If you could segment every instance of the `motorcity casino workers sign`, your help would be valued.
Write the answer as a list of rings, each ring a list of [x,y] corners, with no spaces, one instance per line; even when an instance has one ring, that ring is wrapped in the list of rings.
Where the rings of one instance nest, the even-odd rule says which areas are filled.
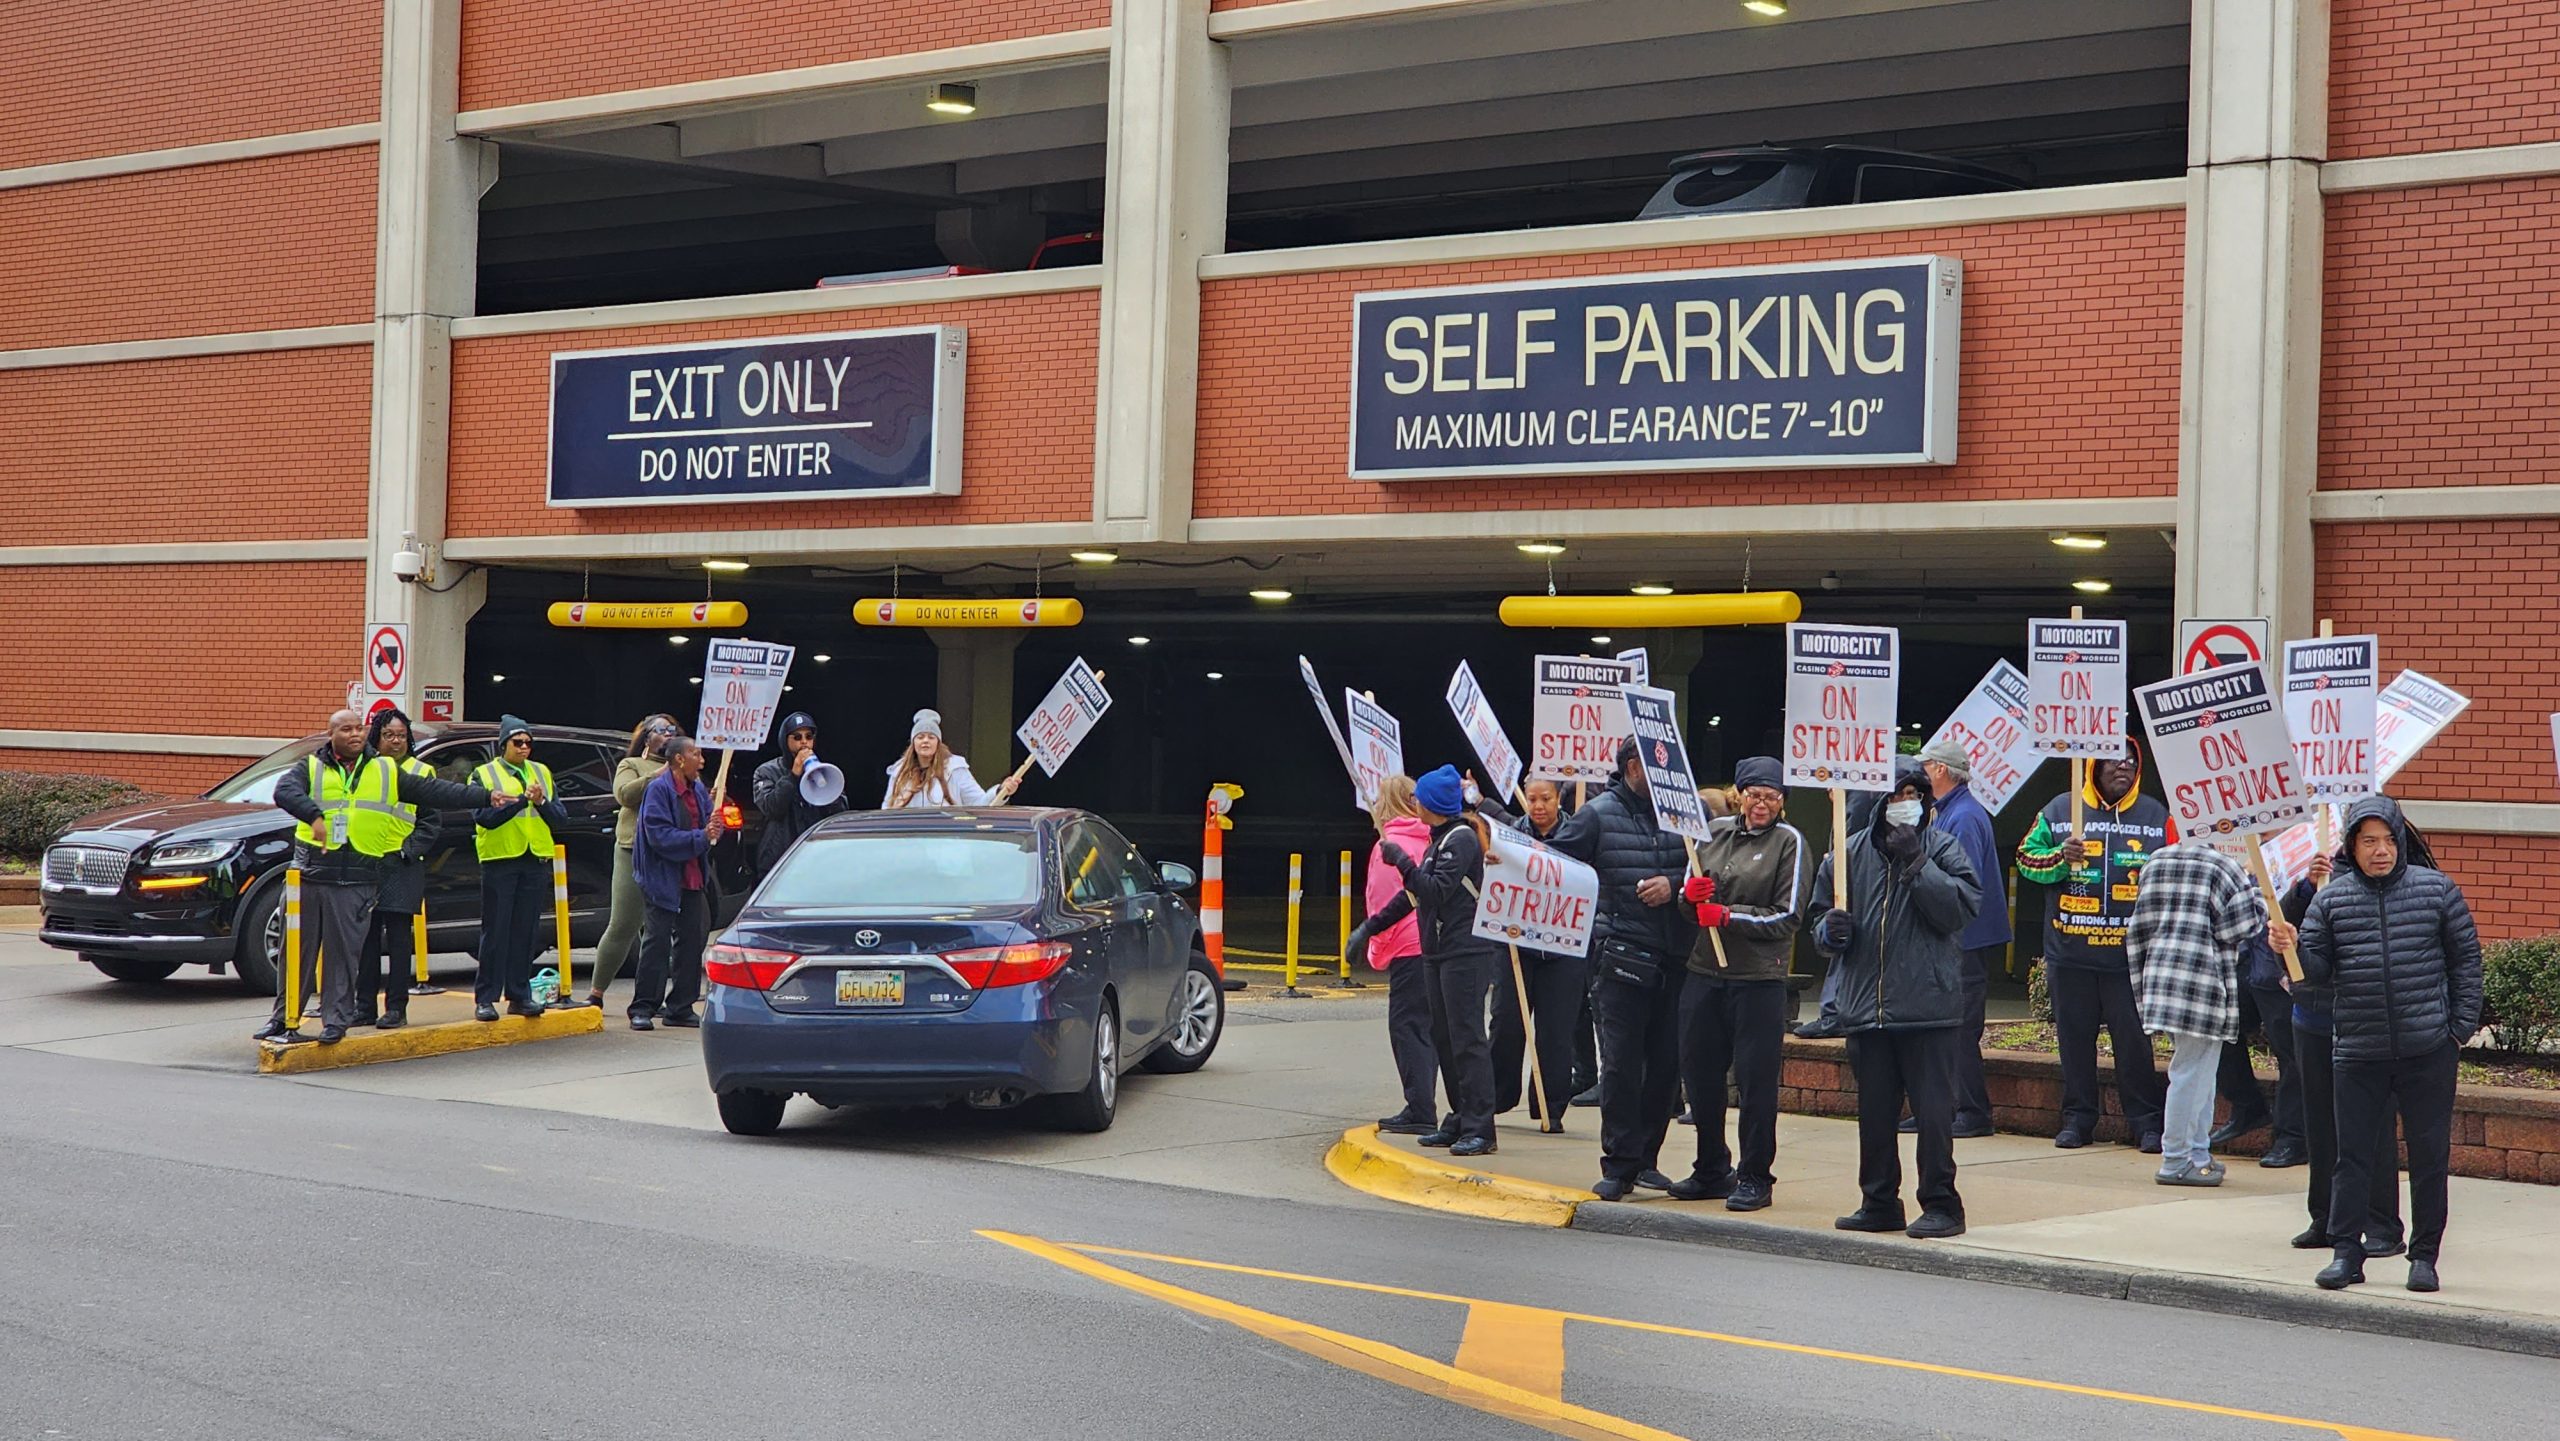
[[[957,494],[960,484],[966,338],[959,326],[749,339],[633,349],[554,353],[552,360],[548,503],[571,507]]]
[[[1952,257],[1922,257],[1374,293],[1356,295],[1350,475],[1369,479],[1842,465],[1954,463],[1962,265]]]

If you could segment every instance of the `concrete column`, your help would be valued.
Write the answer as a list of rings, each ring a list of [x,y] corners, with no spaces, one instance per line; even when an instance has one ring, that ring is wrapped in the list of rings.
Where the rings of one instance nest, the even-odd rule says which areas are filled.
[[[2194,0],[2184,308],[2176,609],[2180,615],[2270,616],[2280,637],[2307,634],[2311,622],[2312,554],[2310,500],[2317,476],[2323,241],[2319,170],[2326,151],[2329,30],[2328,0]]]
[[[455,135],[461,0],[386,0],[377,230],[377,292],[366,579],[366,618],[409,623],[413,652],[404,707],[417,716],[426,685],[453,685],[459,716],[463,714],[465,626],[485,597],[485,576],[459,580],[440,554],[444,533],[450,406],[451,320],[472,311],[476,281],[477,205],[496,172],[495,147]],[[428,572],[413,584],[394,575],[392,559],[413,538],[429,558]]]
[[[1207,35],[1209,0],[1120,0],[1114,5],[1097,400],[1095,520],[1116,536],[1129,539],[1182,539],[1190,518],[1198,380],[1199,260],[1224,248],[1230,95],[1226,51]]]
[[[981,785],[991,786],[1013,768],[1013,662],[1023,634],[1017,630],[928,630],[937,647],[937,709],[942,713],[946,743],[969,759]]]

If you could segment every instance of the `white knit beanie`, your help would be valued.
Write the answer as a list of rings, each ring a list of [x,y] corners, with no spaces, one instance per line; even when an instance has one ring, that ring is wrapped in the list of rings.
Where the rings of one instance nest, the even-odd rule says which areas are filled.
[[[915,713],[911,727],[911,741],[916,737],[929,734],[940,740],[943,736],[942,719],[938,712],[932,709],[922,709]]]

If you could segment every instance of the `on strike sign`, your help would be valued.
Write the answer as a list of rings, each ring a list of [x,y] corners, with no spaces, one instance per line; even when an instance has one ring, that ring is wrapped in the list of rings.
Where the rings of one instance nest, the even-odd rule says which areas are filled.
[[[1618,744],[1632,732],[1622,691],[1633,675],[1627,662],[1586,657],[1536,656],[1533,713],[1536,750],[1528,773],[1535,778],[1606,783],[1615,776]]]
[[[706,749],[752,750],[762,747],[774,723],[795,647],[740,639],[714,638],[707,645],[701,700],[694,739]]]
[[[2295,766],[2291,734],[2260,664],[2245,661],[2141,687],[2135,692],[2169,804],[2181,834],[2218,842],[2289,827],[2310,812]]]
[[[1084,658],[1078,657],[1016,733],[1046,775],[1052,778],[1111,705],[1111,697]]]
[[[1471,934],[1492,941],[1579,956],[1588,953],[1596,916],[1598,883],[1595,870],[1506,828],[1493,828]]]
[[[2286,643],[2285,712],[2293,735],[2298,772],[2312,801],[2349,801],[2374,791],[2378,672],[2378,638],[2370,635],[2299,640]]]
[[[2032,750],[2033,735],[2029,720],[2027,677],[2005,660],[1998,660],[1928,743],[1931,748],[1946,740],[1961,746],[1971,765],[1970,793],[1991,813],[1997,815],[2014,796],[2041,760]]]
[[[1298,657],[1303,682],[1319,712],[1329,737],[1348,774],[1356,778],[1356,771],[1348,744],[1340,726],[1334,717],[1312,664],[1304,655]]]
[[[2384,786],[2415,754],[2453,721],[2470,703],[2469,698],[2413,670],[2405,669],[2377,696],[2376,745],[2376,787]]]
[[[1515,792],[1523,768],[1521,758],[1500,725],[1468,663],[1461,660],[1446,692],[1446,702],[1484,767],[1491,795],[1508,798]]]
[[[1847,790],[1886,791],[1892,788],[1896,757],[1899,649],[1896,629],[1792,623],[1787,626],[1786,742],[1783,767],[1786,784]]]
[[[2119,760],[2125,756],[2128,667],[2127,628],[2123,621],[2054,619],[2032,619],[2029,624],[2029,706],[2036,755]]]
[[[1632,685],[1624,691],[1656,821],[1664,829],[1700,842],[1709,838],[1708,816],[1676,722],[1674,695],[1668,691]]]
[[[1404,772],[1400,723],[1392,715],[1356,691],[1346,690],[1346,711],[1350,724],[1355,791],[1360,804],[1365,807],[1374,805],[1385,777]]]

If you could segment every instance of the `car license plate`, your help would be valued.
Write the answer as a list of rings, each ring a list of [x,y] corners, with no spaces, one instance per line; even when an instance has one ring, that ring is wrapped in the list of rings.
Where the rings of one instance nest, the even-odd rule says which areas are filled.
[[[905,972],[901,970],[841,970],[836,973],[836,999],[838,1005],[847,1007],[886,1008],[903,1007],[905,998]]]

